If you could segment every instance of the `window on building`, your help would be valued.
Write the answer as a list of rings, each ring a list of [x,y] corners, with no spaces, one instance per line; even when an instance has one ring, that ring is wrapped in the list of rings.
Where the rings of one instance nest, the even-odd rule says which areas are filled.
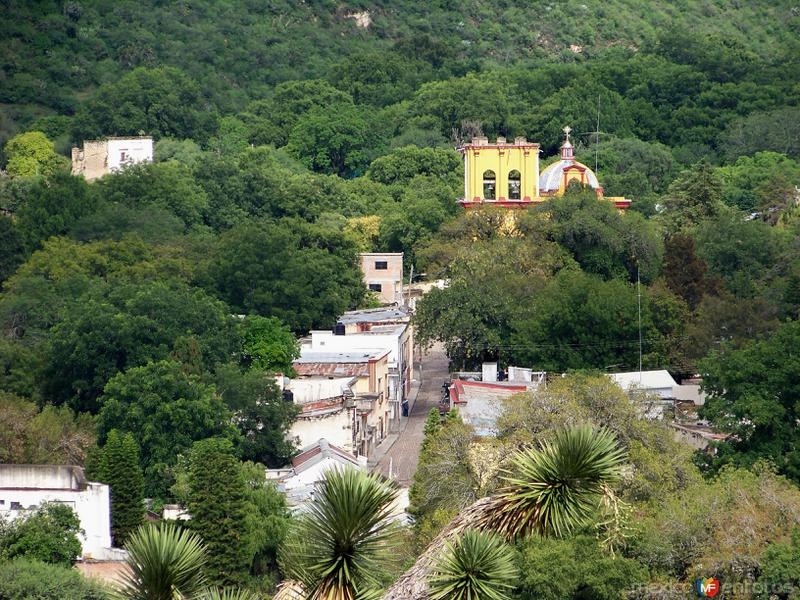
[[[484,200],[496,200],[496,177],[494,172],[490,170],[486,170],[483,175],[483,196]]]
[[[388,268],[388,262],[386,261],[375,261],[375,269],[378,270],[387,270]]]
[[[10,509],[13,510],[21,510],[22,506],[20,502],[12,501],[11,500]]]
[[[128,151],[126,150],[121,150],[120,153],[120,162],[126,162],[128,159]]]
[[[512,170],[508,176],[508,196],[510,200],[519,200],[521,197],[521,177],[520,172],[516,170]]]
[[[368,284],[369,291],[380,292],[382,291],[382,284],[376,283],[372,283]]]

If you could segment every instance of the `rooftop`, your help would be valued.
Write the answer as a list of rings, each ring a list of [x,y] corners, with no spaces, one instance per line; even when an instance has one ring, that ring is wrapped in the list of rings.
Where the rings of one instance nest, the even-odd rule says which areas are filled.
[[[0,464],[0,489],[59,490],[78,491],[85,490],[89,483],[86,478],[82,467],[71,465],[37,465],[15,464]]]
[[[314,352],[316,351],[303,352],[300,357],[293,362],[294,365],[315,363],[338,364],[368,363],[372,360],[376,360],[389,353],[385,350],[374,350],[368,351],[364,351],[344,352],[340,353],[332,352]]]
[[[338,320],[342,324],[379,322],[384,321],[393,321],[410,318],[410,314],[407,308],[396,306],[398,307],[385,307],[370,309],[358,310],[345,312]]]
[[[628,389],[632,387],[638,387],[643,389],[666,388],[672,388],[678,385],[667,370],[654,370],[650,371],[641,371],[614,373],[609,375],[624,389]]]
[[[312,444],[303,448],[297,456],[292,459],[292,464],[295,474],[300,473],[312,467],[318,463],[326,459],[331,459],[344,465],[351,465],[357,468],[361,468],[361,464],[356,457],[335,445],[331,444],[324,438]]]

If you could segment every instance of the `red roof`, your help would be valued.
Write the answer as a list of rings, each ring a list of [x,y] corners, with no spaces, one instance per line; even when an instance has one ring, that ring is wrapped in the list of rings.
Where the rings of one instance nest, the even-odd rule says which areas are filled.
[[[478,394],[482,396],[507,397],[528,391],[528,387],[524,385],[520,385],[499,383],[477,382],[460,380],[456,380],[449,389],[451,402],[454,406],[458,404],[466,404],[470,396],[474,397]]]

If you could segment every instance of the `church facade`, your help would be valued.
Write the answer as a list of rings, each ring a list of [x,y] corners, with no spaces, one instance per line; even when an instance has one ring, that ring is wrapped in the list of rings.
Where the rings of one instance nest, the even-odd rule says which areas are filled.
[[[569,139],[570,127],[564,127],[565,139],[561,147],[559,160],[551,164],[540,172],[539,163],[540,145],[529,142],[523,137],[516,137],[512,143],[499,136],[494,144],[490,144],[487,137],[477,137],[460,149],[464,159],[464,196],[459,202],[466,208],[486,206],[497,206],[509,208],[523,208],[540,203],[554,196],[562,196],[570,185],[577,184],[595,191],[599,199],[611,200],[619,210],[628,208],[631,200],[621,197],[605,197],[597,176],[590,168],[574,159],[574,149]]]

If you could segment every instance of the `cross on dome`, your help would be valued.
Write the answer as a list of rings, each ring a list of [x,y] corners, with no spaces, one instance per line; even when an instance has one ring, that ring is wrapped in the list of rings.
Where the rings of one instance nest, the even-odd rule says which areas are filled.
[[[568,125],[564,127],[563,130],[565,134],[565,141],[569,142],[569,135],[572,130],[570,126],[569,127]]]

